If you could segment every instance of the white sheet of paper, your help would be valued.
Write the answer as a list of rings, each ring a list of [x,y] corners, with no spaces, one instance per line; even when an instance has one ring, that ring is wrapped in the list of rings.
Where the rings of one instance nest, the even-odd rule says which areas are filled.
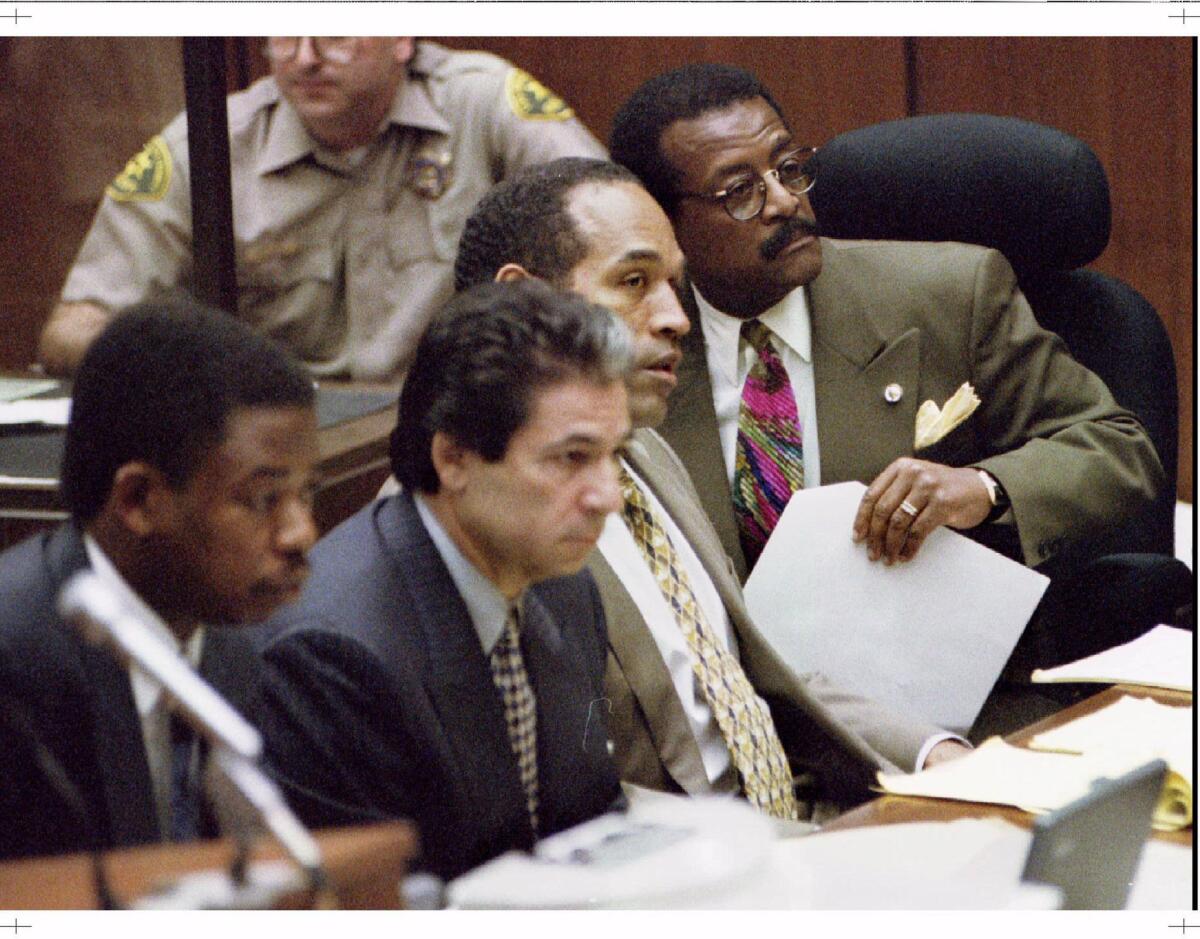
[[[911,774],[877,774],[877,778],[884,791],[892,794],[1008,805],[1028,811],[1046,811],[1056,809],[1086,794],[1092,781],[1106,775],[1115,769],[1123,772],[1138,764],[1120,764],[1114,767],[1112,761],[1096,755],[1036,751],[1011,745],[993,736],[962,758]]]
[[[1133,641],[1055,668],[1034,670],[1031,680],[1036,683],[1082,682],[1123,683],[1193,692],[1192,632],[1161,624]]]
[[[890,565],[869,561],[865,545],[852,543],[851,526],[865,486],[850,482],[797,491],[790,501],[746,585],[745,598],[755,620],[778,653],[800,674],[818,671],[845,688],[963,734],[972,724],[1046,587],[1048,579],[947,528],[935,529],[912,562]]]
[[[45,399],[26,399],[0,403],[0,425],[44,424],[44,425],[65,427],[68,421],[71,399],[64,397]]]

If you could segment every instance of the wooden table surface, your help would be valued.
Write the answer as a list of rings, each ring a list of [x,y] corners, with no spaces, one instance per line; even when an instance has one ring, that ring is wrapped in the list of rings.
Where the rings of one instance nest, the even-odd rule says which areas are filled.
[[[400,907],[400,884],[417,849],[416,829],[402,820],[363,827],[332,829],[316,834],[328,879],[343,909],[394,909]],[[184,874],[211,869],[227,870],[235,850],[229,838],[184,845],[156,845],[105,852],[103,863],[109,886],[118,903],[124,906]],[[81,853],[8,862],[0,865],[0,908],[11,910],[52,909],[98,909],[90,856]],[[278,860],[283,856],[279,848],[266,840],[253,853],[254,860]],[[280,908],[303,908],[311,905],[311,893],[298,891],[279,904]]]

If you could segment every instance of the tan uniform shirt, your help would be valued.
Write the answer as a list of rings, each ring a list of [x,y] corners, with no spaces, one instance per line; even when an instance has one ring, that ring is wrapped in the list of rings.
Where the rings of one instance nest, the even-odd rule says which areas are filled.
[[[488,53],[456,52],[421,42],[381,133],[361,152],[348,156],[323,149],[309,135],[270,77],[229,98],[231,169],[240,315],[262,332],[277,339],[318,374],[382,380],[402,376],[429,318],[453,293],[452,268],[462,225],[480,197],[496,182],[529,165],[568,155],[604,157],[603,149],[565,103],[519,69]],[[176,287],[188,288],[192,274],[191,199],[185,115],[180,114],[134,159],[110,186],[63,289],[63,301],[92,301],[117,309]]]

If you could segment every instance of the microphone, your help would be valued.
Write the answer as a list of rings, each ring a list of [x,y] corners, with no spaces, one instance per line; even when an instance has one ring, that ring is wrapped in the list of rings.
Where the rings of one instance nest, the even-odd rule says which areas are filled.
[[[133,614],[122,606],[114,595],[92,571],[84,570],[70,578],[59,593],[58,612],[79,630],[87,641],[110,650],[125,664],[132,663],[161,685],[170,698],[180,709],[190,724],[214,746],[224,747],[249,760],[258,760],[263,750],[261,735],[174,650],[161,641]]]
[[[111,650],[122,663],[135,665],[160,684],[171,702],[176,705],[190,724],[209,741],[218,780],[223,777],[305,873],[319,894],[326,886],[318,844],[291,811],[278,787],[257,765],[264,749],[261,735],[174,650],[161,641],[135,614],[125,608],[96,574],[86,569],[70,578],[59,593],[58,608],[63,618],[74,625],[88,642]],[[248,826],[236,817],[235,836],[243,848],[235,862],[234,881],[244,881]]]

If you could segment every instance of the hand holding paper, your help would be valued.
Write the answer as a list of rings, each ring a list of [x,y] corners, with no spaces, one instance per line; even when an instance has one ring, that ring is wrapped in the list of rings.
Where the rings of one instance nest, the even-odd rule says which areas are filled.
[[[758,627],[777,652],[799,673],[820,672],[834,684],[960,733],[970,727],[1047,585],[1047,578],[950,530],[934,530],[920,557],[911,564],[887,566],[871,563],[864,548],[841,535],[861,500],[861,483],[842,483],[801,490],[793,495],[745,587],[746,602]]]
[[[991,499],[976,469],[952,467],[904,456],[894,461],[873,481],[864,494],[853,524],[854,542],[866,541],[870,560],[875,561],[882,557],[885,564],[911,560],[931,533],[941,527],[970,528],[983,522],[991,510]]]

